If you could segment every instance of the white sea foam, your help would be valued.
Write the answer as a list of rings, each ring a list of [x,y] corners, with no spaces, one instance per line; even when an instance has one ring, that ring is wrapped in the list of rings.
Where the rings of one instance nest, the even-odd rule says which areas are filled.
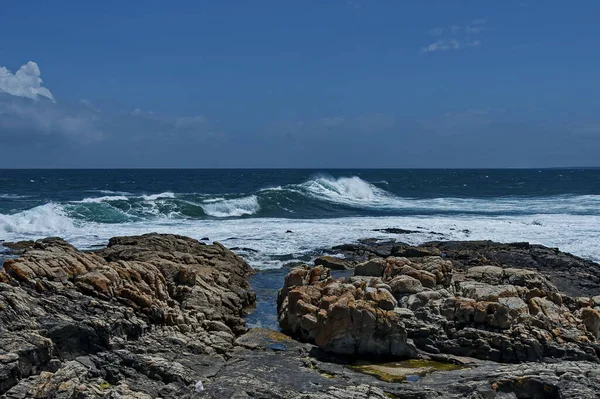
[[[206,214],[215,217],[236,217],[255,214],[260,210],[260,206],[258,202],[258,198],[254,195],[245,197],[226,200],[227,199],[218,199],[206,201],[200,205]]]
[[[225,201],[226,199],[222,197],[216,197],[218,198],[214,198],[203,200],[203,203],[212,203]]]
[[[445,212],[456,212],[493,214],[502,213],[572,213],[600,215],[600,195],[568,195],[532,198],[518,197],[505,197],[485,199],[477,198],[443,198],[417,199],[397,196],[357,177],[336,178],[322,177],[310,180],[298,186],[309,196],[315,199],[342,205],[370,209],[395,210],[410,211],[414,213]]]
[[[165,199],[174,198],[176,197],[175,193],[171,192],[163,192],[163,193],[148,195],[143,195],[140,197],[146,201],[153,201],[159,199]]]
[[[125,195],[113,195],[111,196],[106,196],[98,197],[86,198],[82,200],[76,202],[83,203],[97,203],[115,201],[126,201],[130,198],[123,196]]]
[[[355,176],[351,177],[342,177],[337,179],[325,177],[321,177],[310,180],[300,185],[309,195],[316,199],[352,206],[393,206],[397,203],[398,198],[387,192]]]
[[[388,238],[392,237],[414,244],[430,240],[449,239],[489,239],[502,242],[527,241],[553,247],[600,262],[600,216],[552,214],[500,216],[467,215],[387,217],[357,217],[326,219],[288,219],[260,218],[205,220],[159,218],[152,220],[112,224],[74,222],[59,205],[47,204],[12,215],[0,215],[0,240],[12,241],[26,239],[36,239],[48,236],[61,236],[77,247],[86,248],[106,243],[111,236],[141,234],[149,232],[174,233],[190,236],[199,239],[206,236],[229,247],[249,248],[258,252],[242,252],[252,266],[261,269],[279,267],[292,255],[300,258],[335,245],[352,242],[365,237]],[[397,227],[420,231],[414,234],[396,236],[372,231],[388,227]],[[239,205],[234,206],[230,203],[213,212],[220,215],[236,213]],[[443,233],[441,237],[431,232]],[[215,206],[215,202],[204,206]]]
[[[8,199],[10,200],[15,199],[19,199],[30,198],[30,196],[13,194],[0,194],[0,199]]]
[[[90,192],[98,192],[103,194],[112,195],[120,195],[127,196],[134,195],[130,193],[125,191],[121,191],[105,190],[87,190]]]
[[[70,235],[79,231],[61,206],[53,203],[48,203],[43,205],[32,208],[16,214],[0,214],[0,239],[4,239],[3,235],[7,235],[7,239],[26,239],[30,236],[42,237],[43,236]]]

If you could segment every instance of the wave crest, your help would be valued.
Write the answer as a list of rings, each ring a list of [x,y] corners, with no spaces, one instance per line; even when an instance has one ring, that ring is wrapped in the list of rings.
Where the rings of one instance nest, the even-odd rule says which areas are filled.
[[[153,201],[159,199],[171,199],[176,197],[175,193],[171,192],[163,192],[163,193],[148,195],[143,195],[140,197],[146,201]]]
[[[62,207],[53,203],[48,203],[14,214],[0,214],[0,230],[9,233],[13,233],[31,235],[41,235],[54,236],[70,232],[77,229]]]
[[[234,199],[210,200],[200,205],[206,214],[215,217],[237,217],[247,215],[252,215],[256,213],[260,210],[260,207],[257,196],[253,195],[251,196]]]
[[[399,199],[392,194],[370,183],[363,180],[356,176],[350,177],[341,177],[336,179],[329,177],[321,177],[310,180],[300,185],[300,186],[307,194],[316,199],[346,205],[355,206],[391,207],[399,205]]]
[[[115,201],[128,201],[128,198],[122,195],[116,195],[114,196],[105,196],[99,197],[85,198],[82,200],[77,202],[82,203],[97,203]]]

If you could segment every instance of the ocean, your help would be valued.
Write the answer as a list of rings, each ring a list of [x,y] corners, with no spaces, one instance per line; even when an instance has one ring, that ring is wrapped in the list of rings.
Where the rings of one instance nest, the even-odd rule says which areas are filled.
[[[0,240],[11,241],[61,236],[80,249],[92,249],[106,244],[111,236],[153,232],[175,233],[222,243],[236,251],[258,269],[274,269],[292,261],[307,261],[326,248],[368,237],[393,238],[414,244],[429,240],[489,239],[499,241],[527,241],[554,247],[596,261],[600,261],[600,169],[470,170],[403,170],[0,170]],[[399,228],[417,231],[412,234],[396,235],[374,230],[385,228]]]

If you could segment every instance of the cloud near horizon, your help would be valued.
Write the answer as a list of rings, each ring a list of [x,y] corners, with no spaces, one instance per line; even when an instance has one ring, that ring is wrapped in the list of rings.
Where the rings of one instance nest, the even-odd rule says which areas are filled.
[[[29,61],[18,69],[14,75],[6,66],[0,66],[0,93],[5,93],[13,96],[29,98],[36,100],[40,97],[44,97],[49,99],[55,103],[55,99],[50,90],[42,86],[41,72],[36,62]]]
[[[192,140],[223,140],[223,135],[211,125],[204,115],[168,117],[137,109],[132,111],[103,109],[87,98],[74,103],[65,102],[57,103],[50,90],[42,85],[41,72],[37,63],[30,61],[13,74],[6,67],[0,67],[0,144],[7,146],[25,147],[30,146],[76,148],[94,148],[90,145],[125,143],[133,147],[145,141]]]

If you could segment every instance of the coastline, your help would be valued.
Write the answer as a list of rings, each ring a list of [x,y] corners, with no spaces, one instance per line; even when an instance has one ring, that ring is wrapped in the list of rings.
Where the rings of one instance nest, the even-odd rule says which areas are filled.
[[[600,265],[550,248],[523,243],[501,244],[488,241],[431,243],[417,247],[389,241],[368,240],[331,249],[330,255],[345,256],[351,270],[335,272],[335,279],[321,266],[254,272],[244,260],[219,244],[207,244],[181,236],[151,234],[111,239],[107,248],[82,253],[60,239],[48,239],[20,245],[18,257],[5,261],[0,284],[0,349],[0,374],[8,376],[0,386],[3,395],[10,398],[41,397],[182,398],[221,398],[245,395],[273,398],[402,398],[523,397],[542,394],[563,397],[593,398],[600,386],[598,333],[594,318],[599,309]],[[558,324],[563,334],[543,344],[542,357],[510,358],[515,349],[463,353],[457,349],[447,351],[453,329],[446,329],[447,336],[416,337],[415,333],[433,320],[437,299],[422,308],[434,312],[422,319],[408,303],[421,296],[450,295],[446,300],[486,292],[499,283],[495,279],[506,279],[502,298],[527,298],[545,309],[530,317],[538,328]],[[293,323],[293,318],[305,320],[307,314],[289,306],[291,292],[312,292],[337,284],[347,288],[327,292],[340,300],[350,286],[359,287],[352,298],[382,315],[385,328],[369,336],[369,323],[352,327],[341,319],[332,324],[334,341],[311,338],[312,325]],[[244,318],[254,305],[271,301],[249,284],[249,278],[272,274],[262,288],[283,289],[276,305],[283,330],[297,339],[273,330],[246,328]],[[493,346],[492,334],[504,334],[523,321],[502,318],[498,305],[484,305],[493,308],[494,319],[470,326]],[[341,349],[356,327],[368,336],[366,349],[352,355]],[[385,264],[377,259],[387,259],[391,280],[387,284],[371,270]],[[393,340],[394,346],[379,345],[374,337]],[[494,303],[488,293],[473,303]],[[561,309],[555,322],[549,319],[552,309]],[[387,353],[373,348],[404,348]],[[572,340],[576,330],[585,340]],[[569,379],[557,371],[569,369]],[[308,271],[312,277],[293,277]],[[409,291],[397,291],[399,278],[401,286]],[[360,290],[370,296],[358,298]],[[456,348],[470,348],[464,342]],[[575,324],[564,320],[583,320]]]

